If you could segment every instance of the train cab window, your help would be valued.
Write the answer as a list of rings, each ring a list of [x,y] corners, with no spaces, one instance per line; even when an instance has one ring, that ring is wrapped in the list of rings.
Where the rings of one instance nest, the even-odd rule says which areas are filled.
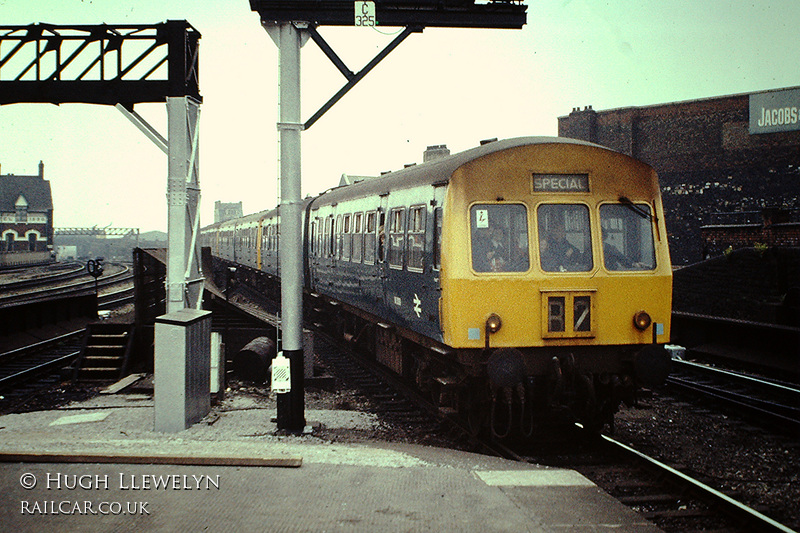
[[[391,268],[402,269],[404,260],[405,216],[405,208],[396,208],[391,210],[389,224],[389,234],[388,263]]]
[[[588,206],[576,204],[544,204],[539,206],[538,211],[539,250],[541,266],[544,271],[551,272],[586,272],[593,268],[589,214]]]
[[[645,204],[605,204],[600,207],[600,214],[602,233],[604,265],[607,270],[614,271],[654,270],[655,266],[655,254],[650,207]]]
[[[471,207],[471,228],[472,268],[477,272],[523,272],[529,269],[529,259],[527,211],[524,205],[516,204],[476,204]]]
[[[423,206],[412,206],[409,211],[408,232],[408,262],[407,266],[409,271],[422,272],[424,268],[424,253],[426,208]]]
[[[368,212],[366,214],[364,250],[363,258],[364,264],[374,264],[375,260],[376,242],[376,212]]]
[[[362,262],[364,237],[362,231],[362,227],[363,213],[357,213],[353,215],[352,256],[352,262]]]

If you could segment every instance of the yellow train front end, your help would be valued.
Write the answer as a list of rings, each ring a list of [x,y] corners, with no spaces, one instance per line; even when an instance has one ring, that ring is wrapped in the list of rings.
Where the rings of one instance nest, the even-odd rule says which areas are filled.
[[[488,390],[468,395],[466,408],[473,418],[489,418],[494,432],[502,436],[513,426],[533,425],[532,419],[548,411],[573,412],[576,420],[595,426],[611,422],[621,400],[631,399],[637,380],[651,384],[665,377],[668,361],[661,346],[669,340],[671,305],[671,269],[660,193],[655,173],[649,166],[627,156],[595,145],[555,139],[512,147],[477,158],[460,167],[450,178],[443,224],[440,314],[444,343],[457,350],[460,361],[476,376],[487,375]]]

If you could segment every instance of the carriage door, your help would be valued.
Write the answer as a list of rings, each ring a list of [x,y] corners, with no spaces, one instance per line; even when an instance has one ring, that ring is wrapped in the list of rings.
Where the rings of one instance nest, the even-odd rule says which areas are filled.
[[[386,296],[387,282],[389,274],[387,261],[388,231],[388,193],[380,196],[380,207],[377,216],[378,231],[376,261],[377,269],[379,274],[380,290],[383,302],[386,303]]]

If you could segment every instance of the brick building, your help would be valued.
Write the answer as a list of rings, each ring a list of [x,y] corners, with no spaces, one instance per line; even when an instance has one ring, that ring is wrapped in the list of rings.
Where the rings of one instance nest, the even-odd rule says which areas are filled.
[[[50,183],[44,179],[44,164],[40,162],[38,175],[0,175],[0,267],[4,267],[48,263],[54,260],[53,247],[53,204]]]
[[[673,263],[678,265],[699,261],[708,249],[702,239],[700,227],[711,224],[711,214],[722,212],[761,211],[765,208],[777,208],[793,213],[800,208],[800,121],[797,116],[800,105],[800,87],[649,106],[596,111],[591,106],[573,109],[571,113],[558,119],[558,135],[595,142],[643,160],[655,168],[659,176],[667,219]],[[764,109],[751,117],[750,109],[754,102],[768,101],[773,97],[790,103],[782,104],[771,113],[766,112],[767,122],[776,127],[759,128],[756,124],[764,122]],[[770,231],[781,230],[797,231],[786,225],[773,227]],[[790,225],[800,220],[789,220]]]

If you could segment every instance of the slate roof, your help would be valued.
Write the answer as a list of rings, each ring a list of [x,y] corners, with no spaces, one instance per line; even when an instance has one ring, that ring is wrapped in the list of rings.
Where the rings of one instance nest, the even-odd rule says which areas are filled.
[[[22,194],[28,202],[28,212],[44,212],[53,209],[53,203],[50,182],[38,176],[6,175],[0,176],[0,211],[5,212],[14,212],[17,199]]]

